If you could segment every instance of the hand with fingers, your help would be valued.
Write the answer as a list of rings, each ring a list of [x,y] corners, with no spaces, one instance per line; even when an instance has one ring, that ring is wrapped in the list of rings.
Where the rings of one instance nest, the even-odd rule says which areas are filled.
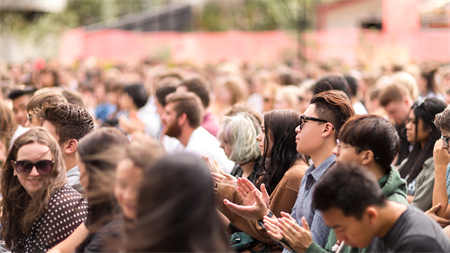
[[[279,227],[279,225],[278,218],[274,216],[272,217],[264,216],[264,225],[268,234],[273,240],[277,241],[281,241],[283,238],[283,236]]]
[[[309,226],[305,218],[302,216],[302,226],[299,225],[294,218],[291,217],[289,213],[281,212],[282,217],[278,219],[279,228],[283,238],[286,242],[294,251],[298,253],[306,251],[313,242],[312,238],[312,234],[310,230]]]
[[[219,172],[212,171],[211,174],[213,179],[216,184],[224,184],[237,186],[237,178],[229,174],[224,172],[221,170],[217,171]]]
[[[450,220],[441,217],[437,214],[440,208],[441,208],[441,204],[437,204],[425,212],[428,216],[434,220],[443,228],[449,225],[450,225]]]
[[[242,217],[249,220],[259,220],[263,218],[269,211],[269,196],[263,183],[260,187],[261,191],[259,191],[248,179],[242,178],[237,179],[237,191],[239,195],[242,200],[242,204],[233,203],[227,199],[224,200],[224,204],[232,211]]]

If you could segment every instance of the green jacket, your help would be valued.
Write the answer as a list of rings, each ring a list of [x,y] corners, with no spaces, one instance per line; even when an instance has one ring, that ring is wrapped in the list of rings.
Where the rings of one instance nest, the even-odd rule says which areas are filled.
[[[406,189],[406,183],[401,177],[397,170],[397,169],[392,168],[389,174],[383,177],[379,180],[379,183],[383,193],[387,198],[389,200],[408,205]],[[336,247],[332,247],[337,243],[336,235],[334,230],[330,230],[327,242],[324,249],[314,242],[310,246],[306,251],[306,253],[319,253],[334,252]],[[353,248],[352,246],[344,245],[340,251],[340,253],[362,253],[366,252],[366,249]]]

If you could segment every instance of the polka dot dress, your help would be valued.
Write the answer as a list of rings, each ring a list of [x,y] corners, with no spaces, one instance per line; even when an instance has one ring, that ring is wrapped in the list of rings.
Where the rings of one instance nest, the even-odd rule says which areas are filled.
[[[87,217],[87,203],[79,193],[68,185],[65,185],[54,193],[50,198],[47,210],[33,224],[29,234],[18,241],[19,249],[24,249],[24,252],[45,252],[69,236]]]

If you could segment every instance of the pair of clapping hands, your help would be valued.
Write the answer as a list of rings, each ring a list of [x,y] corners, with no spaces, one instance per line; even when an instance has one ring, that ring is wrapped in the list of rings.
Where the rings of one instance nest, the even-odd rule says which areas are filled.
[[[298,225],[295,219],[285,212],[281,212],[281,217],[278,218],[274,216],[270,217],[266,214],[270,212],[269,208],[270,198],[268,193],[264,184],[261,184],[259,191],[256,186],[246,178],[236,178],[220,170],[215,162],[208,159],[206,159],[210,167],[212,176],[216,184],[223,184],[235,186],[237,192],[242,200],[242,204],[237,204],[225,199],[223,204],[233,212],[246,219],[254,221],[263,220],[265,229],[270,237],[274,240],[279,242],[286,248],[290,248],[296,252],[303,252],[312,244],[312,234],[305,218],[302,218],[302,226]]]

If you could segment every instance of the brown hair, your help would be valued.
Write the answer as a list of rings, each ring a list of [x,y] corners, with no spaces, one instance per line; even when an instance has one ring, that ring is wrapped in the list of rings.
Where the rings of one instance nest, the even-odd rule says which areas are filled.
[[[6,149],[8,149],[9,148],[11,139],[17,127],[17,124],[15,120],[14,115],[11,109],[2,101],[0,101],[0,141],[4,144]]]
[[[0,181],[1,185],[1,194],[3,197],[1,204],[1,209],[2,215],[0,219],[2,227],[1,234],[6,244],[7,248],[13,248],[18,239],[24,234],[28,233],[33,223],[45,210],[49,201],[51,194],[64,185],[66,181],[66,171],[63,160],[61,151],[56,141],[46,129],[40,128],[32,128],[18,138],[10,149],[3,168]],[[38,143],[49,147],[54,163],[53,171],[44,178],[45,182],[43,188],[32,199],[14,175],[13,161],[17,160],[17,154],[20,148],[28,144]]]
[[[315,111],[317,115],[321,115],[321,118],[328,121],[334,125],[335,131],[335,135],[337,139],[340,129],[347,119],[354,115],[354,111],[352,107],[351,102],[347,95],[343,92],[338,90],[329,90],[317,94],[313,96],[310,103],[315,105]]]
[[[84,165],[88,182],[88,186],[85,191],[88,202],[88,216],[85,223],[91,233],[97,229],[111,220],[117,211],[114,193],[114,177],[117,164],[124,156],[124,150],[122,147],[128,145],[129,141],[127,137],[115,128],[106,127],[95,130],[88,134],[80,140],[77,150],[80,160]]]
[[[388,85],[381,89],[379,96],[379,100],[380,104],[382,107],[386,107],[388,105],[392,102],[396,102],[400,101],[406,96],[408,96],[408,92],[406,88],[398,84],[393,83]]]
[[[126,157],[132,161],[135,166],[143,169],[149,166],[155,162],[159,158],[165,154],[165,151],[161,144],[150,136],[142,134],[137,134],[133,136],[133,139],[126,149]]]
[[[200,100],[194,93],[188,92],[174,92],[176,93],[169,94],[166,98],[167,104],[174,103],[174,109],[179,117],[182,113],[186,114],[189,124],[193,128],[197,128],[201,124],[203,117],[203,112]]]
[[[436,115],[435,118],[434,123],[436,127],[442,130],[446,131],[450,131],[450,109],[448,106],[444,111]]]
[[[228,89],[231,94],[231,105],[241,102],[245,99],[247,91],[243,80],[239,78],[235,77],[228,77],[223,80],[221,85],[223,85]]]
[[[56,133],[59,138],[59,143],[63,143],[70,139],[74,139],[79,140],[88,133],[94,128],[94,122],[93,118],[88,111],[84,108],[74,104],[63,103],[65,104],[61,104],[51,105],[45,109],[44,116],[43,114],[44,119],[52,123],[56,129]]]
[[[27,105],[27,111],[30,116],[37,117],[41,119],[43,118],[43,114],[46,107],[60,103],[67,103],[67,99],[61,94],[61,92],[53,88],[44,88],[35,92]]]

